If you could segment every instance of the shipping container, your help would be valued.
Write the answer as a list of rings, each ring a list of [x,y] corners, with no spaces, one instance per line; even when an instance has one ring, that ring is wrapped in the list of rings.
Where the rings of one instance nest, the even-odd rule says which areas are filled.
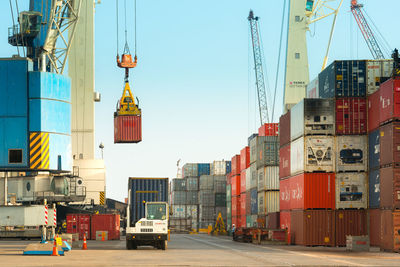
[[[393,68],[393,60],[391,59],[381,59],[379,60],[367,60],[367,94],[370,95],[375,92],[379,89],[381,83],[385,82],[387,80],[392,76]]]
[[[250,147],[251,140],[252,140],[258,136],[258,133],[253,133],[252,135],[248,137],[248,146]]]
[[[227,202],[227,218],[225,223],[226,225],[226,229],[227,231],[231,231],[232,229],[232,215],[231,202]]]
[[[246,218],[246,227],[249,228],[253,228],[257,227],[257,215],[247,215]]]
[[[397,252],[400,252],[400,211],[381,210],[381,249]]]
[[[257,155],[256,163],[257,169],[266,166],[278,166],[279,164],[279,141],[277,136],[266,136],[264,140],[260,140],[257,145]]]
[[[96,240],[96,232],[99,231],[107,231],[108,233],[108,240],[120,240],[120,215],[118,214],[95,214],[91,216],[91,238],[92,240]]]
[[[250,167],[246,169],[246,176],[245,174],[246,180],[246,191],[249,191],[251,188],[250,184],[251,182],[251,171]]]
[[[367,136],[356,135],[354,136],[336,136],[336,172],[353,171],[367,171],[367,165],[368,161],[367,152]]]
[[[392,78],[388,80],[380,85],[379,94],[380,105],[379,112],[379,121],[381,125],[386,122],[396,120],[396,121],[400,120],[400,77],[395,77],[397,78]]]
[[[290,128],[291,134],[290,132],[291,142],[302,136],[307,135],[334,135],[335,131],[335,123],[334,112],[335,108],[333,99],[309,99],[305,98],[294,106],[291,110]]]
[[[400,168],[388,167],[382,169],[381,167],[379,176],[380,178],[380,207],[387,209],[400,209]]]
[[[168,202],[168,178],[152,178],[130,177],[128,183],[128,194],[130,194],[130,217],[131,227],[133,227],[138,220],[145,217],[145,206],[143,202]]]
[[[257,206],[258,198],[257,189],[255,188],[250,190],[250,213],[253,215],[257,215],[258,211],[258,204]]]
[[[336,238],[335,237],[336,242],[336,246],[346,246],[346,236],[361,236],[368,235],[367,220],[367,214],[366,210],[336,210],[335,226]]]
[[[230,173],[226,175],[226,185],[231,185],[232,183],[232,176]]]
[[[211,167],[209,163],[198,163],[198,168],[197,166],[198,172],[198,176],[205,175],[210,175],[210,171]]]
[[[381,210],[379,209],[370,209],[368,210],[369,214],[369,227],[370,245],[373,246],[380,246],[381,242]]]
[[[242,198],[239,196],[234,196],[233,195],[231,204],[232,208],[232,216],[238,216],[242,214],[240,212],[241,206],[240,200]]]
[[[225,176],[213,176],[214,179],[213,180],[214,185],[213,186],[214,193],[225,193],[226,191],[226,185]]]
[[[322,98],[349,97],[366,97],[366,85],[367,81],[366,72],[366,60],[347,60],[345,61],[335,61],[323,70],[319,75],[319,97]]]
[[[199,210],[199,206],[197,205],[186,205],[186,218],[190,220],[191,220],[192,229],[197,230],[198,230]]]
[[[214,190],[200,190],[198,194],[199,196],[199,201],[200,207],[204,206],[213,207],[215,206],[215,193],[212,191]]]
[[[222,160],[223,161],[214,161],[211,166],[212,166],[211,174],[214,175],[226,175],[226,161]]]
[[[319,98],[319,81],[318,77],[317,77],[308,84],[306,88],[306,98]]]
[[[199,176],[198,169],[198,164],[196,163],[187,163],[183,166],[182,171],[183,178],[184,177],[197,177]]]
[[[142,139],[142,126],[141,115],[118,115],[116,112],[114,115],[114,143],[139,143]]]
[[[171,217],[174,218],[186,218],[186,205],[182,204],[172,204],[171,206],[171,210],[172,214]]]
[[[241,161],[240,159],[240,155],[234,155],[236,156],[232,157],[231,163],[232,161],[232,168],[231,166],[232,170],[231,171],[232,175],[240,175],[241,168],[240,167]]]
[[[250,188],[248,189],[252,189],[256,188],[257,189],[258,180],[257,173],[257,168],[255,163],[253,163],[252,165],[251,163],[249,170],[250,168]],[[246,175],[247,177],[247,172]]]
[[[239,219],[239,226],[237,227],[245,227],[243,228],[247,227],[246,220],[247,222],[246,217],[248,216],[244,215],[241,215]]]
[[[279,134],[279,123],[265,123],[265,124],[261,126],[258,130],[258,136],[278,136]]]
[[[306,136],[298,139],[291,143],[290,150],[290,157],[291,161],[290,164],[291,172],[291,176],[303,172],[331,172],[335,171],[334,137],[328,136]]]
[[[380,131],[381,130],[377,129],[369,133],[368,138],[368,143],[369,141],[368,147],[369,147],[368,151],[369,163],[368,161],[369,166],[369,170],[372,170],[379,169],[380,165]]]
[[[367,131],[367,100],[364,98],[341,98],[336,100],[335,108],[336,130],[336,135],[356,135],[365,134]]]
[[[380,127],[380,163],[381,167],[382,167],[397,163],[400,163],[400,122],[391,122],[391,123],[384,125]]]
[[[280,195],[279,191],[260,191],[262,192],[258,192],[258,214],[262,215],[266,215],[270,213],[279,212],[280,208],[279,204],[280,202]]]
[[[226,165],[226,174],[230,174],[232,170],[232,162],[230,161],[225,161]]]
[[[91,215],[89,214],[67,214],[66,218],[67,226],[67,233],[70,234],[78,233],[79,235],[79,240],[83,240],[85,234],[88,240],[92,239],[91,238]]]
[[[186,203],[184,204],[193,205],[197,205],[199,204],[198,197],[198,192],[196,191],[186,191]]]
[[[290,149],[290,143],[280,148],[279,155],[279,175],[280,179],[288,177],[291,175],[291,171],[290,162],[291,162],[290,157],[291,154]]]
[[[250,148],[247,146],[241,150],[240,155],[240,170],[242,171],[247,168],[249,167],[250,163]]]
[[[215,223],[215,207],[213,206],[206,206],[200,205],[199,210],[199,221],[204,222],[212,222],[212,224]]]
[[[266,222],[265,224],[267,229],[279,229],[280,227],[280,220],[279,222],[280,217],[280,213],[278,212],[270,212],[272,213],[268,213],[266,217]]]
[[[239,216],[233,216],[232,214],[232,227],[234,224],[236,228],[240,227],[241,217]]]
[[[295,211],[291,211],[291,224],[290,231],[294,238],[296,245],[315,246],[335,246],[335,211],[327,210],[297,210]]]
[[[226,193],[215,193],[215,206],[218,207],[226,207]]]
[[[277,166],[269,166],[258,169],[258,187],[257,185],[258,191],[271,190],[279,190],[279,167]]]
[[[199,186],[200,190],[214,190],[214,177],[216,176],[210,175],[201,175],[199,179]]]
[[[361,209],[366,209],[368,206],[367,173],[357,172],[358,173],[347,172],[343,173],[336,173],[336,209],[354,209],[352,208]]]
[[[370,171],[368,175],[369,175],[369,208],[379,208],[380,206],[380,172],[379,168],[374,170]]]
[[[335,173],[303,173],[280,181],[280,210],[305,209],[335,209]]]
[[[186,191],[172,191],[171,194],[171,203],[175,205],[182,205],[186,204]]]
[[[199,178],[197,177],[189,177],[185,179],[186,181],[186,190],[191,191],[198,191],[199,189]]]
[[[186,189],[186,179],[177,178],[173,178],[175,179],[172,179],[172,191],[185,191]]]
[[[376,112],[381,109],[380,104],[380,92],[379,90],[369,96],[368,99],[368,132],[370,132],[375,130],[379,127],[380,123],[380,112]]]
[[[231,202],[232,194],[231,188],[232,189],[231,185],[227,185],[226,188],[226,200],[227,202]]]
[[[280,129],[280,133],[279,137],[280,147],[290,143],[290,135],[291,131],[290,126],[291,122],[289,121],[291,120],[290,109],[289,111],[281,116],[279,121]]]
[[[241,171],[240,180],[240,193],[246,192],[246,169],[245,169]]]
[[[241,191],[241,175],[234,175],[236,176],[232,176],[231,181],[232,179],[232,196],[236,196],[240,195]]]
[[[288,236],[288,240],[291,240],[291,211],[283,211],[281,210],[279,214],[279,219],[280,229],[286,229],[287,231]],[[289,243],[292,244],[292,242]]]
[[[246,201],[247,193],[242,193],[240,197],[240,215],[245,216],[247,214],[246,205]]]

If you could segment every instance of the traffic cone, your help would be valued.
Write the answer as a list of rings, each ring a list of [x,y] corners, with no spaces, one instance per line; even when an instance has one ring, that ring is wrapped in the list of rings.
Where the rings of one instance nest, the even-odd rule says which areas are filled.
[[[57,247],[56,239],[54,239],[52,255],[50,256],[59,256],[58,252]]]
[[[84,234],[83,243],[82,250],[87,250],[87,247],[86,234]]]

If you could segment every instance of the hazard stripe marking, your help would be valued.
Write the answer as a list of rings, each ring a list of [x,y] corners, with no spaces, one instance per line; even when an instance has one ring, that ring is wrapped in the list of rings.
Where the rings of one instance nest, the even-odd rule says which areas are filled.
[[[33,169],[49,169],[49,133],[37,132],[33,132],[31,133],[30,134],[30,168]]]

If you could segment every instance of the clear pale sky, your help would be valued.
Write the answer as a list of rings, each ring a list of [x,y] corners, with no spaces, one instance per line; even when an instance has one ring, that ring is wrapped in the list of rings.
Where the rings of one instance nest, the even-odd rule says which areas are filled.
[[[96,6],[95,23],[95,87],[102,95],[102,101],[96,104],[96,147],[103,141],[107,184],[107,197],[122,200],[127,194],[127,178],[135,176],[176,177],[176,163],[179,158],[184,162],[211,162],[215,160],[229,160],[247,144],[247,137],[259,127],[255,97],[254,73],[249,65],[252,61],[249,40],[248,12],[251,8],[260,19],[269,88],[273,91],[277,64],[283,1],[259,0],[201,0],[138,0],[137,32],[138,52],[138,67],[131,71],[130,84],[134,94],[139,98],[143,116],[143,140],[140,144],[121,145],[113,144],[113,112],[122,93],[124,71],[116,67],[116,20],[114,0],[103,0]],[[350,11],[350,0],[345,0],[339,14],[328,62],[336,59],[371,59],[370,53]],[[398,0],[364,0],[365,10],[392,48],[400,47],[400,38],[396,21],[400,4]],[[310,26],[308,41],[310,79],[315,78],[320,71],[327,44],[332,21],[331,17]],[[12,25],[9,1],[0,1],[0,57],[10,57],[17,49],[7,44],[7,30]],[[277,103],[275,121],[281,113],[285,54],[281,58],[280,78],[278,84]],[[134,50],[133,37],[133,0],[128,0],[128,26],[129,42],[132,54]],[[123,0],[120,0],[120,54],[123,48]],[[29,1],[19,1],[20,11],[26,10]],[[285,26],[283,53],[286,48],[286,30]],[[97,156],[101,157],[100,150],[96,149]]]

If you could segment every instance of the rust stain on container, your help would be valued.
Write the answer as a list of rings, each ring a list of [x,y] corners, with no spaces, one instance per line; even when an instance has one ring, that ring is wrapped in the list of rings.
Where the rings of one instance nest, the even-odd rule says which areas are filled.
[[[380,165],[385,166],[396,163],[400,163],[400,122],[394,122],[387,124],[380,127]]]
[[[335,218],[336,246],[346,246],[346,236],[349,235],[356,236],[367,235],[367,215],[366,210],[337,210]]]
[[[327,210],[296,210],[291,212],[291,233],[294,237],[295,244],[299,245],[312,246],[335,246],[335,225],[334,221],[335,211]]]
[[[388,167],[386,168],[381,168],[380,171],[380,207],[387,209],[400,209],[400,168]]]
[[[385,210],[381,210],[381,249],[393,251],[400,252],[400,211]]]
[[[380,246],[381,240],[381,210],[379,209],[370,209],[369,212],[369,218],[370,222],[369,226],[370,244],[373,246]]]
[[[280,145],[281,147],[285,145],[290,143],[290,109],[288,112],[280,117],[279,124],[280,130],[279,137]]]
[[[129,115],[116,115],[114,118],[114,143],[139,143],[142,139],[142,129],[141,116]]]

